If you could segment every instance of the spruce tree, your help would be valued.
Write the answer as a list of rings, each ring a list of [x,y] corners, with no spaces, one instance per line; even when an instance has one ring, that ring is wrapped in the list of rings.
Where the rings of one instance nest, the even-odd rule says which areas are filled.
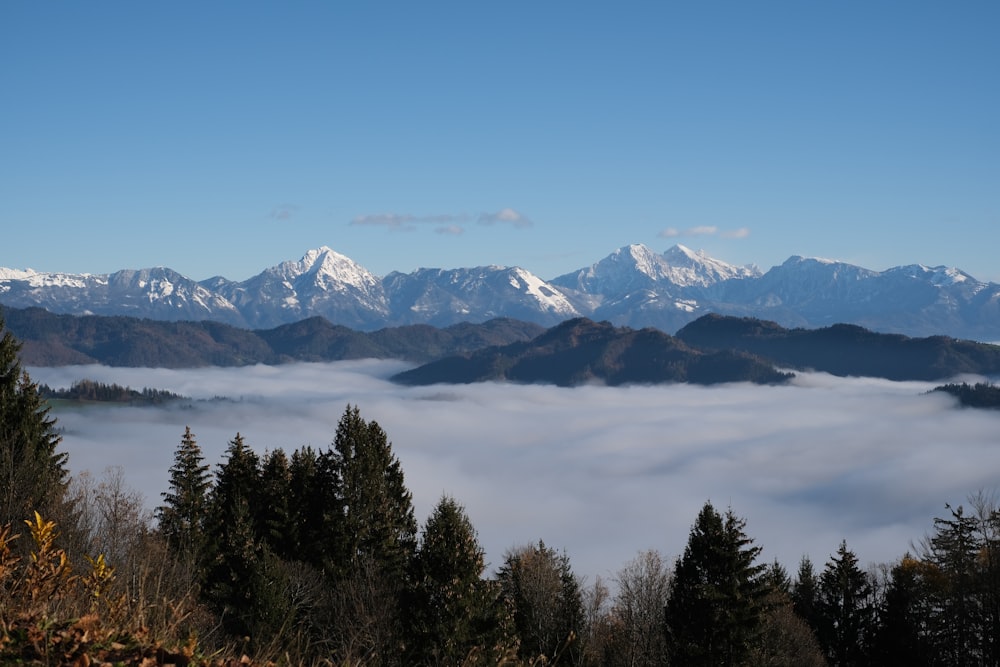
[[[846,541],[842,541],[837,553],[829,559],[819,579],[818,616],[818,627],[817,636],[831,665],[842,667],[869,664],[873,631],[874,611],[871,598],[872,588],[867,574],[859,568],[857,556],[846,547]]]
[[[339,533],[335,567],[348,570],[361,559],[370,559],[396,586],[404,584],[407,567],[416,547],[417,526],[412,505],[412,495],[405,485],[401,464],[395,456],[385,431],[374,421],[366,422],[357,407],[348,406],[338,425],[332,449],[324,454],[321,470],[327,470],[337,496],[341,519],[334,528]]]
[[[168,491],[162,493],[163,505],[156,510],[160,532],[171,548],[177,553],[186,554],[196,563],[200,559],[205,543],[205,532],[208,515],[208,495],[211,487],[210,466],[204,463],[203,454],[190,427],[186,426],[180,444],[175,453],[174,463],[171,468]]]
[[[666,626],[671,663],[687,665],[737,665],[745,660],[757,639],[763,612],[763,598],[767,591],[761,576],[763,566],[754,563],[760,551],[744,533],[745,522],[730,511],[723,518],[710,503],[706,503],[696,519],[683,555],[677,560],[666,610]]]
[[[478,541],[477,534],[463,507],[453,498],[445,496],[439,502],[425,524],[420,545],[413,562],[412,591],[406,604],[410,647],[408,661],[414,664],[461,664],[475,648],[485,658],[502,642],[498,600],[496,586],[482,578],[486,565],[484,552]]]
[[[49,415],[50,408],[41,396],[38,386],[21,367],[19,358],[20,344],[6,328],[0,316],[0,429],[0,526],[10,523],[20,524],[35,510],[48,517],[60,506],[66,487],[68,474],[66,468],[67,454],[56,450],[62,439],[55,429],[56,420]]]

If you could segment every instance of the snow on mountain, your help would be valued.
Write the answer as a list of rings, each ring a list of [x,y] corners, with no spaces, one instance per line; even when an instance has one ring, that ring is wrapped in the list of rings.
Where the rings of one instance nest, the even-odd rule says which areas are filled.
[[[607,296],[620,296],[641,289],[660,287],[678,288],[705,287],[733,278],[751,278],[760,275],[756,267],[736,267],[709,257],[703,251],[695,252],[681,245],[676,245],[660,255],[640,243],[623,247],[589,267],[555,278],[552,283],[582,292]]]
[[[282,262],[241,283],[219,276],[197,283],[167,268],[125,270],[106,275],[52,273],[0,268],[0,303],[12,307],[42,307],[56,313],[122,315],[170,320],[214,320],[251,328],[269,328],[319,314],[337,324],[364,330],[415,323],[444,326],[463,321],[482,321],[502,316],[548,325],[580,316],[636,327],[654,326],[670,333],[708,312],[759,317],[787,326],[817,327],[837,322],[856,323],[875,330],[920,335],[942,334],[981,340],[1000,340],[1000,284],[983,283],[956,268],[911,264],[880,272],[833,260],[795,256],[762,274],[755,266],[737,267],[677,244],[661,254],[638,244],[622,247],[589,267],[546,281],[522,268],[494,266],[452,269],[420,269],[407,274],[395,272],[380,279],[358,263],[326,246],[306,252],[300,259]]]
[[[464,321],[482,321],[498,317],[525,319],[543,324],[552,324],[581,315],[560,289],[547,283],[528,271],[515,267],[485,266],[466,269],[419,269],[409,274],[395,272],[386,276],[383,282],[393,313],[393,321],[400,323],[419,322],[442,326]]]

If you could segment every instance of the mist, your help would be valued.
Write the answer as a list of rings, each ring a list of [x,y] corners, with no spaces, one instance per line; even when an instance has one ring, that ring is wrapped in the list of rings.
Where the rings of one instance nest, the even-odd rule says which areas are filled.
[[[763,387],[750,385],[564,388],[499,384],[398,387],[386,379],[407,366],[400,362],[364,361],[188,370],[110,368],[95,366],[28,369],[34,380],[62,388],[80,379],[173,391],[194,399],[165,407],[90,405],[55,409],[72,473],[121,466],[129,483],[155,508],[167,486],[169,468],[185,427],[189,425],[213,470],[237,431],[257,451],[329,446],[346,405],[357,404],[364,419],[377,421],[388,433],[422,524],[443,493],[462,502],[476,529],[493,573],[509,548],[540,540],[567,553],[577,574],[610,578],[642,549],[657,548],[672,562],[684,549],[692,522],[706,500],[747,520],[746,531],[762,548],[764,561],[779,560],[793,573],[804,554],[821,568],[844,538],[863,563],[889,562],[899,558],[932,529],[934,516],[946,516],[945,504],[962,505],[972,492],[996,490],[1000,476],[1000,413],[959,408],[951,396],[926,393],[933,385],[801,373],[790,386]]]

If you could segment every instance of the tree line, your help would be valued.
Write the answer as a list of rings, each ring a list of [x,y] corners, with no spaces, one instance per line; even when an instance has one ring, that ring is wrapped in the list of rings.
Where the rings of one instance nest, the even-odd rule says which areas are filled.
[[[494,573],[488,572],[474,524],[459,501],[445,494],[422,524],[417,522],[401,465],[384,430],[348,404],[328,448],[255,451],[238,432],[214,469],[206,462],[194,432],[183,429],[160,505],[151,515],[117,468],[98,479],[86,474],[71,477],[50,410],[17,360],[17,343],[7,333],[0,344],[0,661],[87,664],[81,659],[152,664],[223,664],[244,654],[260,664],[441,665],[999,665],[1000,656],[1000,511],[991,496],[981,493],[935,520],[932,533],[894,563],[865,568],[844,541],[819,569],[805,556],[792,576],[781,564],[760,562],[761,548],[747,533],[747,523],[730,508],[720,512],[708,501],[694,519],[684,551],[671,563],[656,550],[639,553],[609,581],[585,582],[573,572],[570,555],[540,540],[509,550]]]

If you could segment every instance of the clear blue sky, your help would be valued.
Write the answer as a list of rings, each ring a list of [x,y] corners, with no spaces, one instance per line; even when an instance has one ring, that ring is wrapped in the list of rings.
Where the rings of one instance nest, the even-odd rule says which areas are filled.
[[[380,275],[392,270],[489,264],[520,265],[546,279],[595,262],[622,245],[641,242],[659,251],[679,242],[735,264],[756,263],[764,270],[794,254],[832,257],[880,270],[903,263],[957,265],[981,279],[1000,281],[1000,10],[998,2],[497,2],[9,2],[0,3],[0,266],[101,274],[123,268],[169,266],[197,280],[220,274],[239,280],[320,245],[332,246]]]

